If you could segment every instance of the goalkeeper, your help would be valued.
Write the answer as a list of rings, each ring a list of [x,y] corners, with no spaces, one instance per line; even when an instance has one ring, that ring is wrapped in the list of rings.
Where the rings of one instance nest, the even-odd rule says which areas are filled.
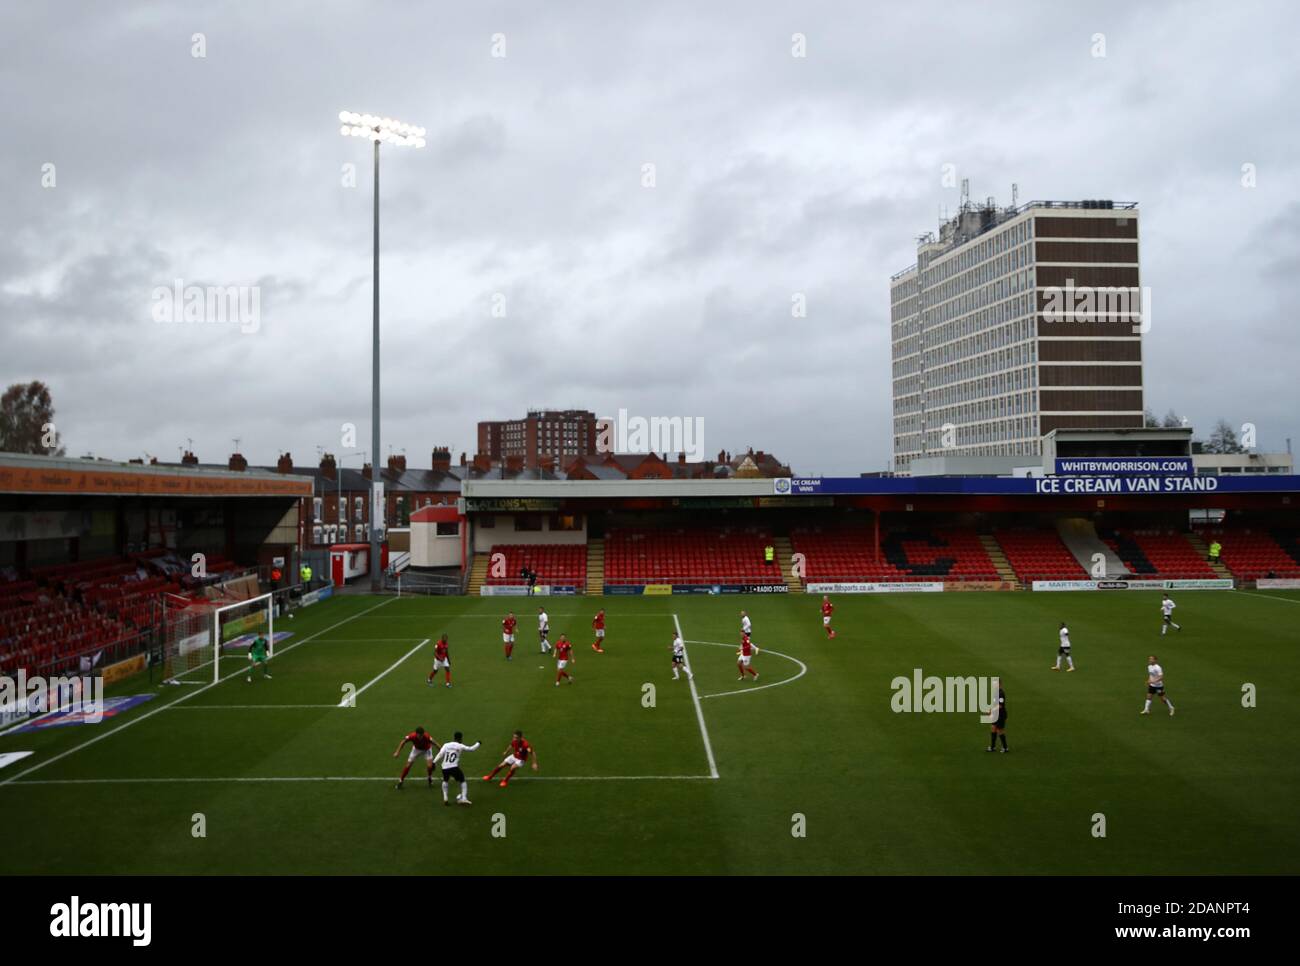
[[[251,684],[253,672],[259,665],[266,680],[271,678],[268,665],[268,642],[265,636],[260,632],[250,647],[249,655],[250,665],[247,677],[247,681]]]

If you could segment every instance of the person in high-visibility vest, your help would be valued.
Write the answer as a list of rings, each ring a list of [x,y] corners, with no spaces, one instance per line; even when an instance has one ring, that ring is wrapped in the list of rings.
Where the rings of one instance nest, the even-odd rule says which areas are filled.
[[[1212,564],[1220,562],[1219,561],[1222,548],[1220,543],[1216,540],[1209,546],[1209,559]]]
[[[774,547],[770,545],[766,545],[764,550],[765,562],[767,565],[771,565],[774,561]]]
[[[312,569],[309,565],[303,564],[300,569],[300,577],[303,584],[310,585],[312,578]]]

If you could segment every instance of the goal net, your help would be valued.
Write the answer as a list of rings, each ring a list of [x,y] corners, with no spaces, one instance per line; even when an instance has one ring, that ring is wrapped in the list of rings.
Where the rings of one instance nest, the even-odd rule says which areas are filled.
[[[274,656],[274,638],[273,593],[268,593],[247,600],[219,607],[213,612],[213,636],[214,642],[213,683],[220,681],[220,664],[224,658],[234,658],[240,661],[246,661],[251,646],[258,637],[264,637],[268,645],[268,657]]]
[[[268,593],[246,600],[220,606],[196,606],[171,614],[166,627],[163,646],[164,680],[171,684],[200,684],[220,681],[222,659],[234,658],[246,662],[249,647],[258,636],[264,636],[268,642],[268,655],[274,654],[272,595]]]

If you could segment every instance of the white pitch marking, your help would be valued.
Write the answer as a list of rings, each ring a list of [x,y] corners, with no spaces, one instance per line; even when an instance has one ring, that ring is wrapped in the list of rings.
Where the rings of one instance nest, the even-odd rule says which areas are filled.
[[[12,783],[31,773],[140,722],[169,709],[216,686],[219,682],[213,682],[186,693],[174,701],[127,720],[119,726],[111,730],[97,735],[80,744],[46,760],[40,762],[11,777],[0,782],[0,786]],[[387,598],[374,606],[342,620],[314,634],[304,638],[284,648],[271,659],[278,658],[299,645],[304,644],[329,631],[364,616],[372,611],[389,603],[398,598]],[[246,672],[246,668],[240,667],[221,679],[226,681]]]
[[[348,639],[344,638],[338,639],[326,639],[318,640],[317,643],[333,643],[354,644],[405,642],[410,641],[411,637],[407,636],[400,638],[377,638],[373,637],[357,638]]]
[[[1264,597],[1275,600],[1296,604],[1300,604],[1300,599],[1285,598],[1253,591],[1238,591],[1242,596],[1253,597]]]
[[[791,677],[777,682],[724,692],[701,695],[701,700],[706,699],[741,694],[749,694],[761,690],[791,683],[807,673],[807,666],[802,661],[789,655],[766,648],[760,648],[760,653],[765,653],[782,657],[798,665],[800,669],[798,673]],[[691,641],[687,643],[729,647],[736,646],[720,642],[702,641]]]
[[[13,781],[8,784],[29,786],[48,785],[145,784],[254,783],[363,782],[392,782],[394,778],[390,776],[249,776],[227,777],[159,777],[125,778],[58,779]],[[573,782],[604,781],[684,781],[711,780],[717,777],[712,775],[613,775],[605,776],[521,776],[511,779],[511,783],[523,781],[569,781]]]
[[[355,700],[370,687],[376,683],[396,668],[424,646],[430,642],[427,637],[378,675],[372,679],[351,695],[342,699],[336,707],[355,707]]]
[[[340,705],[332,704],[256,704],[210,705],[200,704],[198,705],[189,705],[178,710],[266,710],[289,709],[331,709],[340,707]]]
[[[673,617],[674,623],[678,636],[683,638],[683,649],[686,669],[690,673],[688,679],[689,687],[694,705],[700,730],[702,736],[711,778],[717,779],[719,775],[700,702],[700,697],[696,687],[693,672],[691,668],[689,654],[686,649],[685,642],[678,616],[674,612]]]

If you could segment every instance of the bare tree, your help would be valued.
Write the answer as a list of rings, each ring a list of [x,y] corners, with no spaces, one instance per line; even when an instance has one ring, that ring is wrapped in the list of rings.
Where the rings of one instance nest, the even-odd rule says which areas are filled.
[[[1209,438],[1204,444],[1203,451],[1207,453],[1224,454],[1241,453],[1245,451],[1240,444],[1236,433],[1232,426],[1224,419],[1219,419],[1216,424]]]

